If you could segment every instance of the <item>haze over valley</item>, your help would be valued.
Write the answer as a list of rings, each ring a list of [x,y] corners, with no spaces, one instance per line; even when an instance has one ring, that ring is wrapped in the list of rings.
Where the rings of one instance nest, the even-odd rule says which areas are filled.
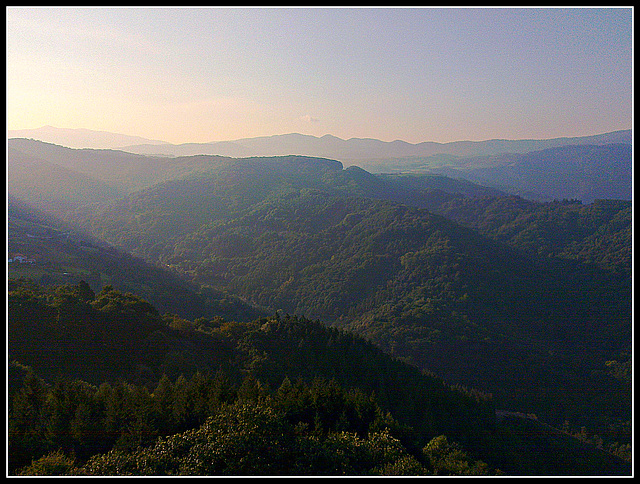
[[[627,365],[630,339],[631,215],[631,157],[629,144],[579,144],[522,153],[454,159],[471,174],[503,167],[523,173],[522,196],[465,179],[412,169],[406,172],[374,173],[327,158],[297,155],[237,158],[217,155],[152,156],[107,149],[75,149],[31,139],[13,138],[8,141],[9,253],[29,254],[31,265],[10,265],[10,276],[30,277],[45,287],[85,283],[96,293],[106,286],[138,294],[162,311],[199,321],[216,316],[241,322],[276,314],[299,315],[363,337],[390,355],[455,384],[492,394],[493,405],[532,414],[558,427],[571,420],[598,426],[600,434],[611,433],[625,413],[625,381],[609,375],[610,365]],[[27,347],[13,354],[46,375],[50,356],[39,362],[28,357]],[[563,165],[551,179],[543,166]],[[142,376],[136,366],[134,382],[162,376]],[[615,429],[608,445],[619,445],[620,435]],[[87,367],[81,374],[91,381],[94,370]],[[608,410],[606,419],[597,412],[603,404]],[[521,163],[498,163],[512,157]],[[551,201],[539,201],[543,192]]]
[[[633,292],[633,134],[631,120],[631,9],[431,8],[8,8],[7,253],[7,475],[122,476],[633,476]]]
[[[572,198],[589,201],[599,198],[631,199],[631,130],[574,138],[558,138],[546,140],[491,140],[476,142],[465,141],[446,143],[425,142],[414,144],[399,141],[388,142],[372,139],[354,139],[344,140],[328,135],[319,138],[307,135],[291,134],[214,143],[174,145],[158,141],[152,144],[116,146],[118,142],[129,141],[136,138],[114,133],[49,128],[8,132],[9,136],[22,135],[10,142],[10,148],[38,158],[48,159],[52,156],[64,163],[65,168],[78,170],[84,174],[114,182],[123,172],[113,171],[112,161],[122,157],[134,165],[137,172],[130,172],[131,166],[124,166],[128,185],[140,187],[158,180],[164,168],[183,165],[188,158],[200,155],[213,155],[230,158],[296,155],[319,157],[340,161],[344,167],[357,166],[375,174],[423,173],[465,180],[539,200],[568,199]],[[59,147],[30,142],[26,139],[40,140]],[[66,146],[76,146],[76,151],[65,150]],[[103,151],[110,147],[123,153]],[[172,163],[165,157],[178,157]],[[554,178],[550,179],[548,173],[554,173]]]

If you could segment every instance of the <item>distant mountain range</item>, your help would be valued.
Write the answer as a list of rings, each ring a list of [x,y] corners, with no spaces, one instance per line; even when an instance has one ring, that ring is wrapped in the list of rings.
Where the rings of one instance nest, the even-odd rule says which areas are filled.
[[[294,133],[274,136],[249,138],[232,141],[209,143],[192,143],[177,145],[160,145],[146,144],[123,147],[123,150],[135,153],[174,156],[184,156],[200,154],[213,154],[236,157],[298,155],[324,157],[339,160],[347,165],[356,164],[365,168],[358,160],[416,157],[425,157],[442,154],[465,157],[509,153],[522,153],[550,148],[572,145],[599,145],[613,143],[631,143],[631,131],[627,130],[593,136],[569,138],[558,138],[546,140],[504,140],[498,139],[483,141],[460,141],[447,143],[425,142],[414,144],[399,140],[388,142],[367,138],[353,138],[346,140],[330,135],[319,137]]]
[[[525,139],[517,140],[495,139],[483,141],[461,141],[442,143],[428,141],[414,144],[399,140],[389,142],[368,138],[343,139],[330,135],[319,137],[295,133],[218,142],[174,144],[127,135],[80,129],[63,129],[49,126],[31,130],[8,130],[8,138],[30,138],[74,148],[120,149],[135,154],[171,156],[214,155],[234,157],[298,155],[330,158],[341,161],[347,165],[355,164],[364,168],[363,160],[373,160],[444,155],[463,157],[493,155],[504,153],[521,153],[572,145],[601,145],[613,143],[631,144],[631,130],[624,130],[590,136],[546,139]]]
[[[360,168],[372,174],[429,174],[464,180],[487,187],[537,200],[574,199],[590,202],[596,199],[632,199],[632,155],[630,130],[596,136],[547,140],[464,142],[444,144],[428,143],[413,145],[399,141],[388,143],[377,140],[344,140],[328,136],[320,138],[295,134],[262,138],[251,138],[241,142],[194,145],[140,145],[158,150],[180,148],[186,152],[180,156],[138,154],[131,151],[108,149],[75,149],[33,139],[13,138],[8,141],[9,187],[15,196],[27,199],[34,199],[35,184],[41,188],[40,195],[56,187],[49,182],[63,173],[47,175],[56,166],[70,171],[67,178],[71,179],[74,172],[84,177],[58,186],[74,186],[73,199],[64,202],[78,202],[77,198],[99,198],[101,193],[112,198],[114,190],[127,192],[147,187],[165,180],[205,172],[240,158],[265,158],[290,155],[329,160],[342,167]],[[438,149],[450,152],[423,156],[399,156],[412,152],[417,152],[421,146],[424,153]],[[349,156],[364,156],[376,152],[378,158],[344,160]],[[196,155],[197,149],[221,153]],[[474,149],[477,154],[465,156],[451,153],[471,153]]]
[[[615,199],[632,200],[632,147],[628,144],[618,143],[602,145],[576,145],[557,147],[526,153],[516,153],[464,158],[456,160],[457,165],[446,166],[423,170],[427,173],[436,173],[455,178],[463,178],[472,182],[538,200],[569,199],[578,199],[588,203],[596,199]]]
[[[45,126],[40,128],[32,129],[8,130],[8,138],[28,138],[56,144],[72,148],[117,149],[124,146],[136,144],[156,145],[169,144],[163,141],[147,139],[142,137],[104,131],[99,131],[80,128],[76,129],[72,128],[60,128],[49,126]]]

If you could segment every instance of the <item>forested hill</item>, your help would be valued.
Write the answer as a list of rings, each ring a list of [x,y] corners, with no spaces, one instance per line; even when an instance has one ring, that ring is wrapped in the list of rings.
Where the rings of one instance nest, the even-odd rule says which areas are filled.
[[[560,432],[523,420],[497,419],[490,396],[448,385],[440,379],[394,359],[359,337],[303,318],[278,315],[243,324],[216,317],[189,321],[170,314],[161,315],[141,297],[106,286],[97,294],[85,283],[44,288],[24,280],[9,280],[9,471],[23,475],[212,475],[544,475],[629,475],[629,464],[613,454]]]
[[[158,266],[110,245],[91,236],[70,222],[66,222],[50,214],[34,208],[22,200],[9,196],[7,209],[8,249],[9,259],[19,253],[35,262],[26,264],[8,263],[8,275],[14,278],[27,278],[43,285],[76,284],[83,280],[96,292],[104,286],[111,285],[125,292],[134,292],[154,304],[160,311],[179,314],[189,318],[202,317],[214,313],[219,316],[241,321],[247,321],[266,314],[255,307],[247,304],[232,295],[190,283],[164,267]]]
[[[140,191],[160,183],[205,176],[217,180],[216,189],[221,191],[227,183],[231,189],[239,190],[244,179],[252,184],[244,186],[245,194],[253,197],[265,194],[265,189],[275,193],[287,187],[321,187],[326,190],[339,190],[347,194],[388,199],[411,204],[429,202],[433,196],[424,200],[424,190],[440,190],[438,201],[444,193],[458,193],[466,195],[499,195],[499,191],[461,180],[456,180],[442,176],[398,177],[376,176],[354,166],[343,171],[341,162],[314,157],[289,156],[242,158],[238,159],[218,156],[189,156],[174,158],[147,157],[113,150],[73,149],[33,140],[11,139],[8,144],[8,191],[12,196],[26,200],[33,206],[65,217],[69,211],[84,205],[118,198],[124,194]],[[252,189],[259,189],[255,195]]]
[[[26,154],[9,147],[8,151],[7,178],[7,188],[10,195],[17,198],[29,200],[30,204],[36,207],[45,208],[51,213],[59,214],[64,213],[78,206],[97,201],[104,201],[122,196],[124,191],[98,178],[92,177],[84,173],[62,166],[57,163]]]
[[[549,203],[537,203],[514,196],[473,199],[458,197],[452,198],[435,208],[438,213],[493,239],[507,243],[528,253],[549,257],[580,261],[588,265],[595,265],[605,270],[630,277],[632,268],[632,202],[623,200],[598,200],[586,205],[577,200],[566,200]]]
[[[602,198],[631,199],[632,150],[629,141],[605,138],[591,144],[585,144],[588,138],[577,140],[563,140],[558,147],[537,150],[530,149],[471,156],[455,156],[443,153],[420,157],[371,160],[357,164],[372,173],[424,173],[445,175],[453,179],[464,179],[467,184],[472,182],[538,200],[579,199],[588,202]],[[33,185],[46,195],[51,186],[65,183],[64,177],[74,177],[80,182],[79,187],[101,186],[96,198],[105,190],[127,192],[139,190],[161,182],[234,165],[245,158],[232,158],[227,156],[197,155],[170,158],[155,156],[143,156],[117,150],[73,149],[33,140],[15,138],[8,141],[9,167],[9,188],[16,197]],[[51,171],[51,164],[65,168],[58,174]],[[297,159],[316,159],[320,151]],[[24,171],[24,159],[28,159],[30,170]],[[623,138],[628,138],[631,133],[625,132]],[[333,161],[334,166],[342,166],[339,162]],[[293,149],[288,153],[302,153]],[[265,162],[269,157],[258,157]],[[347,162],[344,166],[357,167]],[[48,170],[47,177],[41,176]],[[282,153],[278,158],[288,156]]]
[[[144,258],[165,264],[194,282],[239,296],[256,305],[316,319],[362,334],[387,351],[449,380],[488,390],[508,408],[537,413],[559,426],[564,420],[592,425],[605,432],[613,421],[627,422],[630,409],[627,384],[610,375],[609,360],[625,364],[630,348],[630,315],[631,293],[626,232],[630,228],[629,206],[614,204],[598,216],[598,205],[585,206],[560,203],[532,204],[522,210],[533,218],[519,218],[518,236],[500,239],[507,225],[479,234],[477,229],[492,211],[467,209],[467,228],[426,210],[412,207],[409,197],[400,205],[400,179],[374,177],[359,169],[338,170],[334,165],[306,159],[298,171],[287,168],[297,157],[240,160],[217,171],[163,183],[108,204],[96,205],[74,212],[75,220],[96,236]],[[488,202],[438,190],[413,190],[415,203],[453,214],[457,203],[481,207]],[[620,270],[612,271],[591,259],[603,247]],[[562,242],[551,239],[563,227],[568,237]],[[544,220],[545,230],[532,230]],[[461,209],[456,212],[461,222],[465,212]]]
[[[608,144],[601,146],[567,146],[520,154],[507,154],[459,159],[453,169],[435,170],[452,177],[461,177],[474,182],[507,190],[517,193],[523,193],[532,198],[542,200],[565,199],[579,199],[586,202],[604,198],[613,199],[632,200],[632,144]]]
[[[36,458],[60,447],[66,454],[75,451],[81,461],[98,452],[105,452],[115,444],[120,450],[136,450],[127,446],[136,441],[149,445],[158,437],[196,428],[236,399],[262,404],[272,391],[289,392],[305,399],[308,404],[289,409],[290,417],[301,433],[308,424],[319,438],[322,432],[357,431],[365,440],[370,426],[395,428],[393,435],[414,452],[442,432],[461,443],[494,428],[495,417],[490,399],[450,388],[440,379],[421,372],[382,353],[379,349],[359,338],[310,320],[280,316],[239,323],[216,317],[189,321],[173,315],[160,315],[154,307],[132,293],[123,293],[107,285],[96,295],[85,282],[46,289],[24,280],[11,280],[9,286],[9,357],[20,363],[12,365],[11,391],[31,393],[28,400],[12,399],[12,469],[30,464],[30,457]],[[47,389],[32,379],[21,383],[23,365],[27,365],[51,384],[58,382],[52,389],[51,399],[71,398],[56,407],[42,401],[42,413],[34,420],[24,420],[39,397],[47,400]],[[113,399],[125,397],[134,384],[139,406],[134,414],[119,413],[108,405],[128,405],[125,401],[101,401],[108,387]],[[79,397],[92,417],[104,419],[104,426],[81,420],[74,400]],[[327,472],[320,463],[305,471]],[[157,401],[161,386],[173,388],[164,390],[163,402]],[[68,385],[76,378],[96,386],[82,384]],[[38,428],[50,426],[50,433],[39,433]],[[313,385],[313,391],[304,396],[306,385]],[[389,411],[403,423],[394,423]],[[169,411],[167,419],[157,413]]]
[[[237,158],[198,155],[167,159],[163,157],[143,156],[116,150],[74,149],[34,140],[16,138],[9,140],[9,174],[12,175],[14,160],[16,164],[16,174],[26,159],[32,168],[31,175],[36,181],[41,178],[38,172],[42,164],[46,168],[52,165],[61,167],[65,173],[71,173],[80,179],[92,180],[96,183],[100,183],[120,192],[130,192],[149,187],[161,182],[206,173],[233,172],[236,167],[240,167],[244,170],[258,169],[263,176],[269,170],[269,163],[273,169],[287,168],[300,175],[309,170],[315,171],[327,169],[338,170],[342,169],[342,164],[337,161],[315,157],[299,157],[283,156],[274,158],[275,162],[270,163],[268,158]],[[10,176],[9,188],[23,190],[25,181],[21,178]],[[54,180],[49,180],[50,184],[58,185],[65,180],[57,181],[53,172]]]
[[[202,297],[207,302],[205,319],[233,317],[231,311],[261,307],[269,314],[292,315],[305,327],[311,319],[367,339],[368,343],[421,371],[433,372],[449,384],[460,384],[493,395],[492,402],[499,409],[537,415],[540,421],[578,433],[583,426],[590,437],[621,449],[631,442],[631,202],[607,200],[584,205],[575,199],[541,203],[505,196],[497,190],[439,176],[407,175],[376,176],[354,166],[344,170],[339,162],[319,158],[287,156],[267,158],[225,159],[218,157],[188,157],[174,160],[170,172],[155,164],[158,183],[120,197],[66,209],[65,218],[100,241],[172,273],[198,292],[183,292],[190,313],[176,312],[172,324],[189,328]],[[154,298],[171,293],[171,284],[156,284],[137,276],[150,273],[135,263],[132,272],[116,271],[130,290]],[[86,247],[50,246],[46,238],[29,238],[32,247],[58,254],[60,267],[77,267],[90,259]],[[39,224],[15,218],[10,225],[10,243],[27,240],[14,235],[30,233]],[[114,265],[95,265],[86,272],[96,284],[108,284]],[[256,367],[282,364],[249,345]],[[182,364],[196,364],[182,350],[171,354]],[[129,307],[130,295],[112,307]]]

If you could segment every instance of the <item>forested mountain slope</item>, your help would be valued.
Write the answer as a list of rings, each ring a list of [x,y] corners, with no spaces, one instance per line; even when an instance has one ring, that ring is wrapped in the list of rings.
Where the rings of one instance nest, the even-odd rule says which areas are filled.
[[[486,475],[501,473],[516,475],[629,475],[629,464],[610,453],[534,423],[496,419],[492,398],[475,391],[453,388],[440,379],[394,359],[359,337],[303,318],[277,316],[240,324],[217,317],[191,321],[163,314],[134,294],[121,292],[107,285],[96,295],[86,283],[44,288],[22,280],[9,282],[10,365],[9,370],[9,472],[27,475]]]
[[[218,191],[226,181],[237,189],[244,175],[243,170],[253,170],[253,179],[258,175],[265,177],[260,186],[268,187],[268,183],[276,183],[272,189],[275,193],[283,187],[269,170],[279,170],[279,179],[293,181],[290,175],[299,173],[302,160],[307,160],[307,168],[317,165],[324,166],[322,176],[303,178],[304,185],[339,190],[347,194],[397,200],[403,202],[420,203],[423,190],[437,190],[447,193],[498,195],[499,191],[483,187],[467,181],[456,180],[441,176],[399,177],[375,176],[353,165],[344,171],[341,162],[314,157],[259,157],[238,159],[219,156],[190,156],[167,158],[135,155],[115,150],[73,149],[34,140],[10,139],[8,155],[9,178],[8,188],[11,195],[24,199],[38,208],[64,216],[68,210],[85,204],[118,198],[124,194],[141,190],[163,182],[206,175],[219,178]]]
[[[525,149],[495,154],[456,156],[444,153],[421,157],[373,160],[357,164],[372,173],[427,173],[445,175],[453,179],[464,179],[466,183],[477,183],[537,200],[578,199],[588,202],[601,198],[631,200],[632,160],[631,144],[625,140],[601,138],[598,142],[595,136],[592,144],[585,144],[589,138],[574,141],[564,140],[556,147],[544,149]],[[27,157],[58,165],[78,175],[82,175],[117,190],[128,192],[142,189],[164,181],[214,170],[223,165],[234,165],[237,159],[226,156],[197,155],[168,158],[160,156],[143,156],[117,150],[73,149],[33,140],[15,138],[9,140],[9,167],[13,158]],[[322,155],[325,151],[297,150],[293,148],[285,153],[309,153],[306,157]],[[36,168],[29,174],[37,181],[41,176]],[[18,189],[26,188],[17,181]],[[351,162],[345,165],[356,168]]]
[[[51,213],[62,214],[79,206],[94,202],[105,201],[122,196],[125,192],[100,180],[57,164],[17,151],[10,147],[8,151],[9,162],[7,166],[7,189],[11,196],[29,200],[32,205],[46,210]]]
[[[118,439],[121,448],[131,439],[141,439],[149,445],[157,436],[180,432],[200,425],[222,405],[244,395],[248,399],[267,394],[270,387],[282,393],[284,381],[292,382],[291,392],[304,390],[297,381],[316,385],[317,396],[296,412],[303,412],[297,418],[319,429],[340,430],[340,419],[346,425],[354,425],[357,418],[363,419],[359,434],[366,438],[369,423],[391,411],[414,429],[409,431],[387,419],[385,426],[396,426],[396,435],[412,448],[444,432],[458,441],[470,439],[474,433],[493,428],[495,417],[489,400],[451,388],[441,380],[391,358],[360,338],[309,320],[286,317],[265,318],[248,323],[229,322],[218,316],[190,321],[170,315],[160,315],[155,308],[134,294],[121,292],[107,285],[96,295],[85,282],[46,289],[25,281],[11,280],[9,286],[9,358],[31,367],[49,383],[57,382],[51,398],[60,398],[74,389],[68,382],[80,378],[88,383],[75,386],[84,393],[83,400],[88,406],[98,384],[101,392],[125,380],[128,385],[118,391],[128,391],[129,385],[137,385],[137,392],[156,389],[152,396],[160,396],[160,386],[175,388],[168,395],[165,389],[165,405],[180,397],[184,406],[182,411],[168,407],[169,417],[161,420],[143,405],[133,416],[111,415],[124,422],[112,421],[97,434],[93,431],[93,449],[79,425],[77,412],[75,422],[66,422],[75,431],[64,434],[65,411],[73,411],[77,404],[60,402],[56,421],[48,421],[54,408],[46,407],[36,420],[24,421],[25,412],[33,412],[32,401],[46,395],[45,387],[33,380],[26,380],[32,400],[12,400],[13,469],[29,463],[28,454],[36,458],[60,445],[64,451],[80,450],[80,458],[87,458],[98,450],[107,451]],[[361,393],[362,405],[357,414],[341,415],[341,409],[330,407],[346,397],[336,384]],[[11,387],[17,393],[22,386],[20,366],[13,364]],[[126,425],[126,418],[146,419],[146,427]],[[50,434],[37,432],[39,425],[58,425]],[[101,413],[99,400],[88,411]],[[218,391],[203,401],[203,391]],[[194,386],[197,380],[200,388],[178,390],[182,386]],[[149,398],[149,393],[140,393],[139,398]]]
[[[164,311],[176,312],[171,325],[191,327],[180,318],[195,319],[201,314],[245,321],[255,308],[306,318],[356,333],[393,356],[422,369],[431,371],[451,384],[461,384],[491,393],[497,408],[536,414],[542,421],[574,430],[584,426],[607,442],[629,443],[631,411],[630,363],[631,337],[631,203],[620,201],[599,201],[583,206],[579,201],[531,202],[470,183],[439,176],[409,175],[373,175],[355,166],[344,170],[340,162],[313,157],[285,156],[268,158],[187,157],[173,160],[143,159],[125,165],[132,170],[119,172],[113,163],[99,168],[117,184],[139,172],[151,175],[146,180],[130,178],[127,195],[71,208],[64,215],[102,243],[96,245],[56,241],[59,230],[47,222],[10,218],[10,241],[17,250],[37,250],[54,260],[59,272],[85,273],[93,287],[111,283],[143,295]],[[189,282],[187,286],[120,253],[117,264],[106,264],[104,255],[116,254],[104,242],[173,272]],[[252,353],[255,363],[278,364],[257,350]],[[173,355],[181,365],[194,362],[182,351]],[[44,283],[52,275],[41,271],[37,277]],[[56,235],[50,240],[27,235]],[[133,271],[122,270],[129,259]],[[102,262],[89,262],[96,254]],[[163,282],[153,282],[155,273]]]
[[[609,144],[600,146],[589,145],[581,146],[567,146],[520,154],[506,154],[458,159],[451,168],[436,169],[435,171],[452,177],[460,177],[478,183],[543,201],[567,199],[578,199],[588,203],[600,198],[631,200],[632,194],[632,144]]]
[[[537,203],[514,196],[504,197],[483,197],[472,200],[459,197],[452,198],[434,209],[438,213],[493,239],[502,241],[530,253],[550,257],[580,261],[586,264],[593,264],[601,268],[618,274],[630,276],[632,267],[632,202],[623,200],[597,200],[589,204],[583,204],[578,200],[566,200],[549,203]]]
[[[447,379],[491,391],[504,405],[543,415],[559,425],[566,419],[595,422],[604,428],[613,420],[626,421],[629,409],[627,384],[610,377],[606,361],[624,361],[630,348],[630,314],[631,294],[625,233],[630,229],[628,206],[613,206],[597,221],[598,207],[565,211],[585,233],[576,235],[570,225],[566,230],[576,240],[550,252],[547,248],[565,216],[550,219],[554,205],[534,204],[526,210],[548,223],[547,233],[533,230],[537,223],[522,221],[521,236],[498,241],[495,232],[489,238],[426,210],[395,203],[409,192],[399,190],[394,179],[375,177],[357,169],[342,170],[332,162],[301,157],[243,159],[212,172],[163,183],[114,202],[75,211],[75,219],[95,235],[144,258],[162,262],[195,282],[235,294],[256,305],[316,319],[357,332],[396,356],[400,356]],[[600,229],[612,256],[621,257],[614,272],[573,254],[585,254],[578,244],[586,244]],[[453,211],[456,203],[474,206],[474,199],[461,200],[451,193],[413,190],[416,202]],[[480,209],[464,223],[477,226],[491,212]],[[525,233],[535,233],[541,239],[526,245]],[[621,225],[611,234],[604,229],[606,224]],[[605,405],[612,410],[604,416],[600,411]],[[565,251],[564,257],[555,257],[555,251]],[[622,245],[616,256],[615,243]]]
[[[23,201],[9,196],[7,211],[7,247],[9,259],[19,253],[35,262],[31,263],[12,262],[8,264],[8,275],[14,278],[28,278],[42,285],[63,284],[76,284],[84,280],[96,292],[106,285],[112,285],[124,291],[131,291],[152,302],[160,311],[180,314],[184,317],[195,318],[212,314],[243,321],[253,319],[265,313],[228,294],[194,285],[163,267],[144,261],[91,236],[77,227],[54,216],[36,209]]]

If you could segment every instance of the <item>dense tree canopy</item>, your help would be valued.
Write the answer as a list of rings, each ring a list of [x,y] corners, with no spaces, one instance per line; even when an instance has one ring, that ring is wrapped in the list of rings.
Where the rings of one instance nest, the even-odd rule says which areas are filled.
[[[253,406],[246,419],[259,415],[263,424],[286,434],[292,454],[309,445],[321,460],[336,438],[366,461],[377,452],[370,439],[382,439],[394,458],[381,457],[386,472],[431,472],[487,470],[473,460],[450,463],[433,452],[460,457],[458,443],[487,463],[504,449],[493,449],[483,437],[496,437],[494,406],[535,415],[558,427],[567,423],[567,433],[587,425],[591,441],[614,445],[620,455],[630,441],[631,265],[631,204],[624,201],[599,201],[586,205],[574,200],[537,203],[441,178],[416,176],[375,176],[356,168],[344,170],[333,161],[299,157],[180,161],[208,167],[108,203],[79,207],[72,216],[95,240],[19,210],[10,211],[10,250],[27,248],[50,262],[29,268],[11,267],[14,275],[34,276],[40,285],[24,278],[9,281],[9,355],[49,383],[40,385],[34,375],[16,394],[14,454],[23,468],[31,458],[44,457],[41,466],[68,466],[69,451],[81,460],[72,465],[80,469],[90,456],[114,450],[110,457],[96,457],[94,470],[120,464],[133,473],[153,472],[137,461],[148,459],[158,438],[176,434],[175,442],[206,446],[217,415],[249,396]],[[306,385],[323,378],[323,399],[346,402],[344,395],[357,389],[366,395],[355,413],[338,405],[324,417],[321,410],[290,423],[273,402],[274,390],[294,385],[299,377]],[[106,410],[91,400],[102,384],[119,385],[119,379],[137,404],[163,415],[128,421],[131,409],[100,424],[112,433],[91,441]],[[45,405],[50,384],[69,376],[82,382],[59,388],[59,395],[80,392],[64,418]],[[390,434],[363,431],[363,416],[373,420],[376,406],[401,423]],[[195,377],[205,395],[213,374],[218,386],[207,402],[185,390]],[[329,466],[337,472],[383,472],[380,466],[354,468],[337,460]],[[170,466],[172,472],[182,472],[190,466],[177,457]],[[53,428],[74,440],[62,442],[42,430]],[[119,450],[142,447],[135,463]],[[321,441],[313,440],[316,428],[332,429]],[[233,450],[246,436],[231,437]],[[183,432],[200,432],[197,443]],[[496,466],[515,472],[508,461]],[[340,391],[325,381],[338,381]],[[362,403],[373,395],[375,405]]]
[[[370,343],[350,333],[302,318],[278,315],[240,324],[218,317],[189,321],[170,314],[161,315],[145,300],[106,285],[97,295],[85,283],[44,289],[26,280],[11,280],[10,285],[9,450],[11,471],[27,475],[161,475],[338,474],[357,475],[488,474],[503,468],[513,473],[544,468],[526,459],[527,450],[510,448],[520,436],[497,423],[491,395],[446,384],[443,380],[390,357]],[[587,468],[572,456],[561,472],[627,472],[623,461],[591,457]],[[549,440],[549,444],[564,450],[567,444]],[[505,445],[509,447],[510,459],[504,460]],[[47,350],[52,341],[61,342]]]

